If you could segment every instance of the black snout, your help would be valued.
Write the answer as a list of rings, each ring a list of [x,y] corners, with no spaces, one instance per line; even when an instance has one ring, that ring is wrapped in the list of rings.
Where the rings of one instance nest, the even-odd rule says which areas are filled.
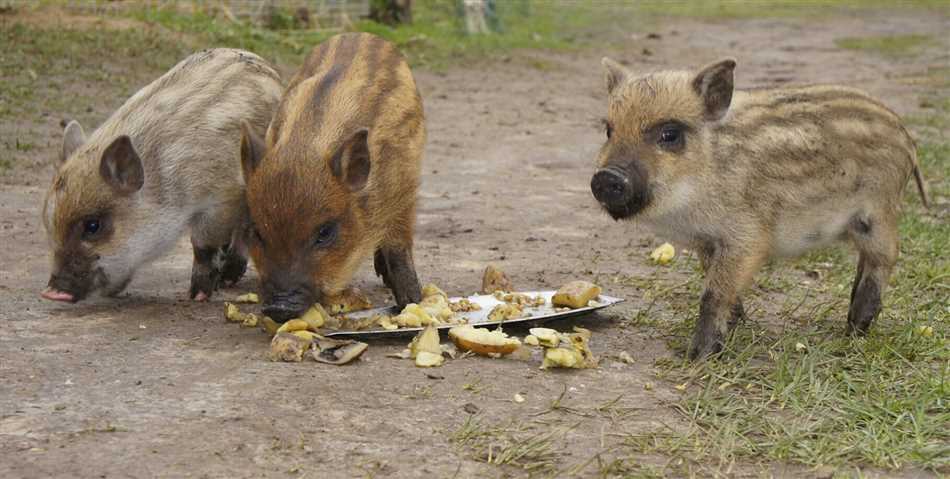
[[[638,168],[633,168],[633,172],[614,166],[610,166],[596,172],[591,181],[591,190],[594,196],[614,219],[620,219],[633,216],[645,207],[649,201],[648,185],[645,172]]]
[[[262,309],[262,313],[277,322],[283,323],[291,319],[300,317],[311,305],[312,301],[309,295],[302,291],[297,290],[287,292],[270,294],[265,300]]]

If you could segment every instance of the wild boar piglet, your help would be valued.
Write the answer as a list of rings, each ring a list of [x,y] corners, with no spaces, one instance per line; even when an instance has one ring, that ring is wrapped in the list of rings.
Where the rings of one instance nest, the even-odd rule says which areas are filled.
[[[594,197],[615,220],[631,219],[697,251],[705,274],[705,289],[700,302],[700,313],[688,354],[690,358],[701,358],[720,351],[726,335],[744,314],[740,295],[769,257],[792,257],[837,240],[849,240],[860,253],[848,316],[848,331],[864,334],[881,309],[881,297],[898,255],[898,221],[904,187],[912,176],[926,205],[926,195],[913,141],[896,114],[861,91],[841,86],[816,86],[777,89],[733,90],[735,61],[727,58],[695,71],[665,71],[636,76],[617,63],[604,58],[608,94],[607,139],[599,154],[591,186]]]
[[[72,121],[66,125],[62,151],[53,181],[44,201],[43,220],[52,253],[52,273],[43,297],[52,300],[77,302],[97,290],[109,296],[123,291],[139,268],[169,251],[189,227],[194,255],[189,296],[200,301],[210,297],[221,281],[235,282],[246,272],[246,249],[240,244],[238,232],[246,212],[240,162],[239,145],[243,124],[263,133],[279,100],[281,89],[278,73],[256,54],[232,49],[211,49],[191,55],[131,97],[87,138],[78,122]]]
[[[260,278],[264,313],[279,322],[298,316],[313,303],[344,291],[361,262],[373,255],[375,269],[393,293],[399,305],[420,301],[421,293],[413,262],[412,251],[416,200],[425,136],[423,105],[408,65],[395,46],[371,34],[351,33],[334,36],[315,48],[290,82],[263,141],[249,129],[242,139],[242,158],[250,218],[248,247]]]

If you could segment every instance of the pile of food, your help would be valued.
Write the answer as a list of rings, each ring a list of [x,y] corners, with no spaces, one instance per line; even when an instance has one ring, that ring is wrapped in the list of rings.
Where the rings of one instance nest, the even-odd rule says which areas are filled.
[[[332,339],[321,335],[329,331],[343,331],[396,330],[402,328],[424,328],[400,357],[412,358],[419,367],[433,367],[443,365],[445,352],[458,350],[471,354],[497,358],[519,351],[530,353],[518,338],[510,337],[500,329],[503,321],[533,316],[531,309],[549,305],[545,296],[513,292],[511,281],[499,270],[489,265],[483,277],[483,292],[490,294],[489,305],[492,309],[483,320],[500,324],[496,330],[471,326],[463,314],[481,310],[486,297],[451,300],[445,292],[431,283],[422,289],[423,299],[418,303],[409,303],[397,314],[350,314],[373,307],[367,297],[355,288],[345,290],[338,295],[324,299],[322,304],[315,304],[299,317],[280,324],[265,316],[242,312],[236,303],[256,303],[260,301],[256,293],[248,293],[237,297],[233,303],[225,302],[225,318],[246,327],[260,327],[272,336],[270,358],[276,361],[300,362],[307,356],[319,362],[341,365],[358,358],[367,348],[366,342]],[[587,346],[590,336],[589,331],[576,328],[574,333],[561,333],[545,328],[534,328],[523,343],[544,348],[542,368],[555,367],[595,367],[597,363]],[[561,287],[551,298],[549,307],[559,311],[595,306],[601,289],[588,281],[573,281]],[[447,335],[454,345],[441,346],[438,328],[452,326]]]

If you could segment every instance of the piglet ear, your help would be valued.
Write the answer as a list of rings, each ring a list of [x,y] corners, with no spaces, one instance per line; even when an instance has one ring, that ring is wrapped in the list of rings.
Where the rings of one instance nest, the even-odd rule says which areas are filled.
[[[371,167],[368,139],[368,129],[362,128],[352,135],[331,158],[331,172],[339,179],[352,191],[360,191],[365,187],[368,181]]]
[[[708,121],[717,121],[725,115],[730,105],[734,89],[734,70],[737,62],[733,59],[728,58],[708,65],[701,69],[692,82],[692,87],[702,100],[704,109],[704,118]]]
[[[242,169],[245,182],[249,180],[251,175],[259,165],[264,155],[265,147],[263,142],[256,134],[251,126],[247,121],[242,121],[241,157]]]
[[[144,169],[140,158],[135,149],[129,136],[123,135],[115,139],[103,152],[100,163],[100,177],[120,195],[129,195],[138,191],[144,185]]]
[[[64,135],[61,155],[59,164],[64,163],[86,140],[83,129],[78,121],[71,120],[64,129]]]
[[[630,73],[619,63],[609,58],[605,57],[601,61],[607,73],[605,75],[608,94],[612,94],[617,87],[625,82]]]

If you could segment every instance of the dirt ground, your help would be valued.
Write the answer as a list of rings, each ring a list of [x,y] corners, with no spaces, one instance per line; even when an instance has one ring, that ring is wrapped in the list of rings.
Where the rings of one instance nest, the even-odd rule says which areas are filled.
[[[143,270],[119,299],[96,298],[74,305],[45,302],[38,297],[49,275],[47,248],[39,218],[42,198],[60,140],[59,111],[2,128],[30,130],[41,146],[31,152],[33,161],[4,176],[0,194],[0,406],[0,477],[261,477],[506,477],[526,474],[520,468],[487,464],[450,441],[472,412],[491,424],[561,431],[555,443],[561,473],[612,449],[623,433],[684,424],[670,406],[680,393],[655,375],[654,360],[682,354],[668,349],[667,341],[623,322],[644,305],[641,290],[620,284],[603,284],[607,293],[628,300],[599,314],[552,324],[559,329],[579,325],[593,330],[593,350],[605,358],[599,370],[539,371],[537,361],[461,359],[434,370],[416,369],[410,362],[385,357],[404,348],[407,339],[373,340],[363,360],[347,367],[267,362],[267,335],[223,322],[221,302],[257,286],[253,271],[234,289],[223,291],[205,305],[186,300],[192,250],[184,237],[173,253]],[[867,89],[901,114],[914,114],[926,86],[913,81],[932,67],[948,65],[950,20],[937,16],[884,15],[870,17],[813,20],[687,21],[657,25],[658,39],[627,35],[603,51],[565,54],[513,53],[511,60],[454,68],[442,73],[416,72],[426,107],[429,134],[418,218],[416,261],[421,281],[436,283],[452,294],[472,293],[479,285],[481,270],[490,262],[506,270],[521,289],[553,289],[569,279],[593,279],[621,275],[649,277],[655,269],[645,257],[661,238],[613,221],[600,211],[588,190],[593,158],[603,139],[597,120],[606,113],[600,57],[609,53],[637,69],[697,65],[730,54],[738,59],[737,81],[739,88],[794,83],[839,82]],[[928,33],[942,43],[911,58],[888,58],[834,46],[836,37]],[[769,463],[737,465],[730,474],[814,476],[814,470]],[[367,261],[354,282],[380,304],[392,300]],[[618,417],[545,410],[564,392],[562,403],[583,412],[617,399]],[[93,104],[87,116],[97,124],[122,100],[103,90],[104,104]],[[570,473],[596,475],[597,461]],[[624,350],[636,360],[628,365],[613,358]],[[664,457],[643,457],[646,462],[664,465]],[[522,404],[512,401],[515,392],[527,398]]]

